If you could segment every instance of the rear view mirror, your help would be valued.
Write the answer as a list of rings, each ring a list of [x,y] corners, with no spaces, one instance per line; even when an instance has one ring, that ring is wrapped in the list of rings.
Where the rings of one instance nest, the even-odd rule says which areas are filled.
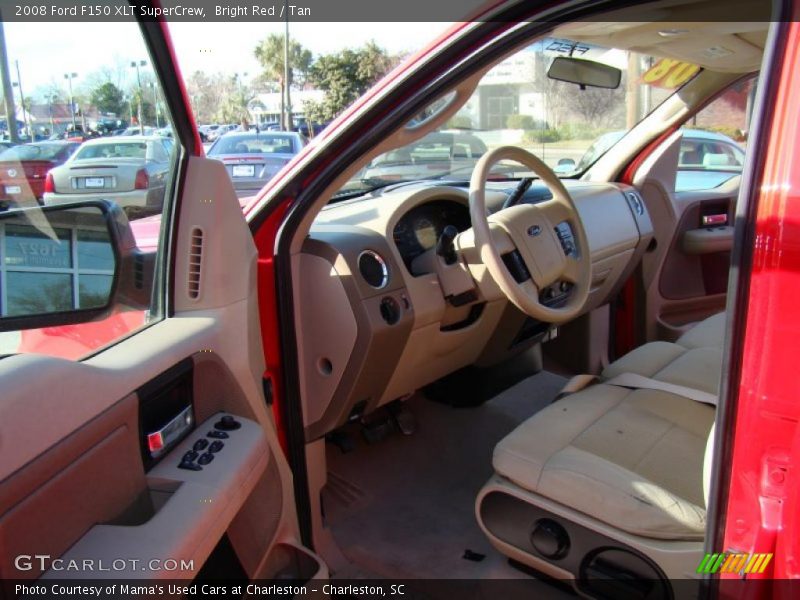
[[[578,84],[582,89],[587,86],[611,89],[615,89],[619,86],[621,79],[621,70],[606,64],[584,59],[560,56],[553,59],[547,74],[549,78],[570,83]]]
[[[64,205],[24,208],[0,212],[0,288],[0,332],[79,323],[102,317],[111,310],[123,265],[130,263],[129,256],[135,245],[124,212],[114,204],[104,201],[90,201]]]

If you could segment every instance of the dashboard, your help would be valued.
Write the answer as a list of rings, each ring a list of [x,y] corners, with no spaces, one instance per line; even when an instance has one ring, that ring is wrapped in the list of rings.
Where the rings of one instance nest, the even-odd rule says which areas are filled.
[[[512,305],[484,266],[471,229],[468,187],[459,183],[413,182],[385,188],[364,196],[326,206],[316,217],[294,263],[295,307],[299,343],[301,391],[306,437],[309,442],[468,365],[494,365],[544,340],[552,326],[531,319]],[[636,189],[622,184],[564,180],[585,228],[591,261],[591,285],[583,314],[610,301],[636,266],[652,238],[652,222]],[[432,252],[448,224],[458,229],[456,261],[446,265]],[[501,211],[515,184],[507,182],[488,182],[486,193],[487,211]],[[534,184],[520,201],[532,204],[552,197],[544,186]]]
[[[439,199],[427,202],[411,209],[399,219],[393,229],[392,238],[397,249],[410,274],[412,261],[425,252],[435,247],[438,239],[447,225],[454,225],[460,234],[471,227],[470,217],[468,208],[464,204],[451,200],[443,200]]]

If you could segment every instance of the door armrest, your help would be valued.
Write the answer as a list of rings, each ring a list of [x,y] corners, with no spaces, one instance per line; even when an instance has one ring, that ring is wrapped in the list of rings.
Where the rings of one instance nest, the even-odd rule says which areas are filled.
[[[683,234],[681,247],[684,253],[692,255],[705,254],[730,251],[733,244],[734,230],[733,226],[727,225],[720,225],[688,230]]]

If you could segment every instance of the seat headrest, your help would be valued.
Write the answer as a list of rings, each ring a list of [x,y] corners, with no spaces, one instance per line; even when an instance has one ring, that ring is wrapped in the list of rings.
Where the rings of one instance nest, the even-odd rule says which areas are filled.
[[[723,153],[706,153],[703,157],[703,166],[707,167],[712,166],[730,166],[730,159],[728,155]]]

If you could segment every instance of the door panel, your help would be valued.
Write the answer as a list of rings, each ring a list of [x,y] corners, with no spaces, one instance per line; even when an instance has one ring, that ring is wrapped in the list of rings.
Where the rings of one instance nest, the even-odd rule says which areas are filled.
[[[181,222],[191,230],[203,228],[200,288],[191,299],[188,286],[175,285],[175,302],[182,310],[84,361],[75,362],[38,355],[15,355],[0,361],[0,384],[4,390],[0,419],[16,426],[5,429],[0,442],[5,452],[0,472],[0,531],[4,561],[0,566],[3,577],[38,577],[42,569],[34,568],[21,572],[7,561],[18,554],[87,559],[120,556],[145,560],[193,561],[194,570],[137,573],[141,577],[193,577],[226,531],[248,575],[271,575],[268,571],[298,538],[291,480],[261,388],[264,366],[256,306],[254,244],[221,163],[193,157],[188,165]],[[163,374],[188,358],[192,384],[181,389],[193,407],[194,425],[191,433],[147,471],[139,428],[145,390],[166,387]],[[198,440],[207,436],[222,413],[234,415],[243,427],[229,433],[224,446],[200,472],[177,468],[183,456]],[[174,253],[186,256],[196,250],[192,236],[179,233]],[[175,282],[188,281],[189,263],[176,258]],[[209,203],[191,201],[197,189],[215,200]]]
[[[181,155],[174,177],[173,197],[165,198],[163,217],[138,224],[148,241],[146,254],[161,246],[165,261],[156,260],[154,294],[160,320],[147,321],[153,312],[138,311],[137,331],[98,335],[99,343],[84,346],[96,353],[80,361],[39,354],[14,354],[0,360],[0,422],[5,424],[0,434],[0,577],[11,580],[44,577],[97,578],[105,572],[61,570],[55,559],[103,561],[126,558],[122,574],[115,566],[109,576],[194,579],[223,540],[230,543],[246,577],[327,577],[327,569],[320,559],[300,545],[291,473],[280,445],[262,386],[265,369],[256,284],[256,247],[222,163],[189,154],[196,132],[187,132],[183,123],[174,130]],[[165,30],[145,26],[146,38],[159,77],[168,107],[190,115]],[[178,467],[201,439],[188,469]],[[220,423],[223,415],[233,417],[238,427]],[[101,321],[92,323],[94,334],[106,327]],[[37,555],[49,555],[46,561],[31,558]]]
[[[642,277],[645,299],[646,340],[675,340],[694,323],[720,311],[724,310],[732,239],[728,234],[733,221],[740,177],[734,176],[719,187],[707,190],[674,192],[675,173],[680,145],[680,134],[675,134],[646,161],[637,173],[635,183],[641,192],[654,226],[654,243],[643,257]],[[706,226],[710,216],[713,225]]]
[[[0,487],[0,515],[0,537],[3,541],[0,553],[0,578],[38,578],[42,569],[33,569],[20,572],[14,566],[14,556],[45,554],[59,556],[96,523],[101,523],[115,518],[123,508],[132,503],[147,487],[140,458],[134,450],[138,447],[138,415],[136,397],[130,395],[99,415],[91,424],[72,433],[18,471],[16,475],[4,479]]]

